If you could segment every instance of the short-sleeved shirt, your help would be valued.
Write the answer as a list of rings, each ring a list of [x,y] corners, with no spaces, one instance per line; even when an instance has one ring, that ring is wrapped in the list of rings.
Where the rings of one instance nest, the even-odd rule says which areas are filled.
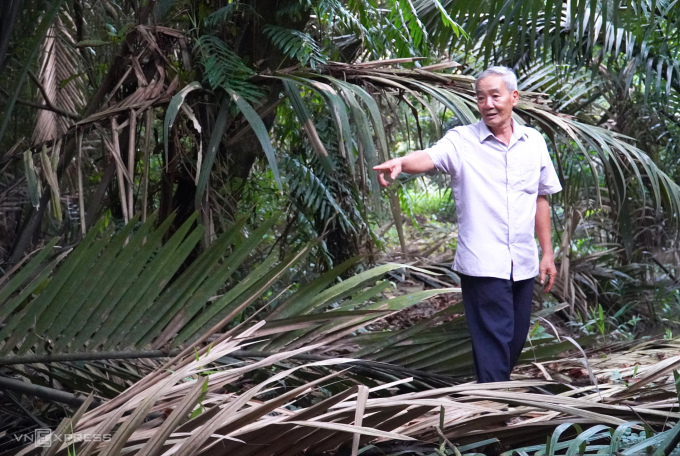
[[[537,196],[558,193],[562,188],[553,165],[544,139],[538,131],[530,127],[522,126],[513,119],[513,133],[508,146],[495,137],[483,122],[451,129],[433,146],[426,150],[437,169],[451,175],[451,184],[459,218],[458,242],[453,269],[465,275],[506,279],[523,280],[535,277],[539,271],[538,251],[535,238],[535,218]]]

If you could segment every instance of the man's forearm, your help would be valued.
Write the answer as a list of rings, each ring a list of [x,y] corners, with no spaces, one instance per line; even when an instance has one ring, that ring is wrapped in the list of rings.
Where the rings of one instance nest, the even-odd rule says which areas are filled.
[[[405,156],[400,158],[401,162],[402,171],[411,174],[418,174],[427,172],[433,170],[435,167],[433,162],[428,153],[422,150],[411,153]]]
[[[547,197],[541,194],[537,199],[535,222],[535,231],[544,256],[546,255],[553,256],[553,252],[551,234],[550,207]]]
[[[554,255],[552,247],[550,213],[550,208],[548,200],[546,196],[541,195],[537,197],[535,223],[535,229],[542,251],[542,256],[539,267],[540,283],[545,285],[543,290],[548,293],[552,288],[555,282],[557,273],[554,260]],[[545,281],[546,275],[548,279],[547,284]]]

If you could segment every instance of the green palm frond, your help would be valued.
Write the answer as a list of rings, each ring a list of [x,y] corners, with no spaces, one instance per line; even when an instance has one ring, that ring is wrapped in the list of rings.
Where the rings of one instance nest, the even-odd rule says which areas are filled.
[[[249,81],[255,74],[227,44],[218,37],[211,35],[202,35],[196,42],[195,51],[199,64],[203,69],[205,82],[214,90],[219,89],[235,92],[251,102],[255,102],[262,96],[256,85]]]
[[[328,152],[325,147],[314,124],[311,113],[307,107],[295,84],[288,80],[283,80],[284,89],[290,101],[291,105],[309,140],[310,144],[320,158],[325,169],[330,173],[332,165],[328,158]]]
[[[592,120],[592,123],[597,123],[596,115],[600,114],[598,109],[594,104],[601,101],[606,92],[606,85],[600,79],[599,74],[583,68],[577,70],[571,67],[555,65],[541,62],[526,68],[521,72],[518,78],[518,88],[523,91],[545,93],[550,95],[552,109],[558,112],[575,116],[581,120]]]
[[[431,32],[431,42],[441,51],[452,48],[464,55],[464,61],[474,65],[504,64],[519,69],[525,69],[537,63],[552,63],[565,64],[576,70],[583,67],[594,70],[601,64],[611,67],[632,63],[641,77],[635,80],[645,91],[665,89],[668,93],[671,87],[680,88],[679,62],[673,39],[680,15],[668,2],[657,3],[658,7],[646,2],[600,2],[586,1],[568,2],[556,1],[542,2],[531,0],[518,1],[492,0],[481,2],[447,0],[442,3],[453,19],[458,21],[473,39],[461,43],[449,35],[437,18],[438,12],[436,5],[427,0],[421,0],[416,3],[420,19]],[[470,59],[473,55],[484,59]]]
[[[274,149],[269,136],[268,130],[259,114],[253,108],[241,95],[230,90],[228,92],[231,98],[247,121],[261,144],[276,183],[281,191],[282,185]]]
[[[355,2],[344,2],[337,0],[306,0],[306,4],[316,14],[314,21],[322,31],[327,31],[327,41],[335,47],[331,54],[333,60],[352,62],[363,52],[367,53],[374,59],[384,58],[391,55],[392,50],[391,43],[385,33],[385,26],[389,26],[383,6],[374,0]]]
[[[288,168],[291,194],[297,215],[290,224],[301,228],[302,239],[322,238],[319,251],[324,257],[323,262],[329,265],[360,253],[358,248],[371,233],[366,218],[367,202],[374,208],[380,208],[379,192],[371,191],[378,187],[374,177],[368,170],[379,161],[375,142],[386,148],[384,129],[375,99],[360,87],[328,77],[322,82],[308,77],[277,75],[282,81],[291,105],[282,104],[279,109],[276,132],[286,132],[280,137],[279,147],[283,148],[281,156],[288,156],[281,165]]]
[[[240,7],[243,5],[239,2],[233,2],[223,7],[218,9],[205,18],[204,21],[205,26],[209,28],[214,28],[218,24],[222,23],[228,20],[233,13]]]
[[[155,340],[172,336],[163,335],[163,330],[170,321],[188,321],[199,312],[205,303],[224,283],[250,250],[253,242],[257,243],[257,234],[234,251],[230,263],[219,265],[219,261],[238,234],[239,226],[216,242],[213,249],[203,255],[181,276],[185,279],[175,281],[167,288],[166,283],[176,272],[202,236],[202,228],[190,229],[196,217],[191,217],[166,245],[161,246],[160,242],[172,222],[170,217],[156,230],[150,229],[156,220],[152,218],[133,232],[136,224],[132,222],[113,236],[110,229],[99,235],[99,230],[93,229],[84,240],[64,261],[47,283],[32,281],[17,276],[5,285],[22,291],[12,298],[3,309],[2,318],[6,323],[0,336],[4,342],[1,350],[4,355],[25,353],[34,346],[37,354],[48,348],[40,341],[48,341],[54,352],[95,351],[144,346]],[[80,286],[77,277],[88,270],[89,283]],[[28,293],[34,293],[40,284],[45,288],[35,297],[25,302]],[[117,281],[126,282],[126,287],[116,286]],[[260,233],[268,229],[271,223],[264,225]]]
[[[323,142],[319,140],[313,125],[309,125],[309,115],[302,100],[295,96],[293,84],[309,89],[321,96],[328,107],[337,130],[340,153],[346,160],[351,174],[370,181],[372,194],[377,197],[378,182],[374,173],[369,173],[366,177],[365,166],[369,169],[378,164],[387,154],[387,141],[381,115],[375,98],[359,85],[345,82],[341,79],[327,75],[323,78],[329,83],[322,83],[306,75],[296,75],[280,74],[276,76],[283,80],[287,87],[286,91],[314,149],[319,153],[320,159],[326,168],[330,166],[325,158]],[[379,200],[373,200],[374,207],[380,207]],[[380,156],[375,143],[379,145]],[[352,137],[356,135],[356,142]]]
[[[205,27],[211,30],[232,20],[233,20],[238,13],[245,14],[256,14],[254,9],[249,5],[239,2],[233,2],[214,11],[203,20]]]
[[[280,259],[272,252],[255,268],[237,281],[232,280],[238,269],[253,253],[276,222],[276,217],[270,218],[245,237],[240,234],[246,219],[241,218],[179,274],[178,271],[203,235],[203,226],[193,227],[196,217],[194,213],[166,243],[161,242],[173,222],[171,217],[154,230],[155,217],[140,225],[135,219],[115,233],[101,225],[91,231],[75,249],[53,257],[54,240],[31,261],[2,284],[0,296],[6,304],[0,311],[0,319],[4,324],[0,332],[0,353],[4,357],[66,353],[103,353],[131,349],[156,349],[201,343],[233,324],[247,308],[273,287],[306,256],[309,246]],[[342,303],[356,307],[374,298],[385,287],[375,288],[368,294],[364,289],[387,272],[403,266],[392,264],[372,269],[327,289],[357,261],[352,259],[282,301],[265,304],[265,317],[273,321],[309,314]],[[419,302],[426,296],[415,295],[386,301],[361,309],[366,315],[346,315],[340,312],[328,312],[316,321],[296,322],[302,332],[288,341],[297,339],[319,324],[326,324],[329,331],[339,331],[350,323],[363,325],[384,314]],[[86,272],[89,281],[83,283],[78,279]],[[441,292],[427,291],[427,296]],[[286,331],[284,327],[270,333]]]
[[[641,150],[633,145],[633,140],[615,132],[580,122],[568,116],[558,114],[545,107],[539,94],[523,93],[516,110],[518,121],[531,123],[545,132],[550,138],[554,138],[558,162],[562,153],[575,153],[581,155],[589,164],[593,176],[604,175],[608,180],[610,189],[617,198],[623,198],[625,193],[617,192],[611,184],[617,180],[625,182],[628,176],[634,176],[637,187],[635,191],[644,198],[648,198],[658,206],[666,204],[666,213],[675,220],[680,211],[680,187],[675,183]],[[477,121],[477,115],[473,113],[476,107],[472,92],[472,78],[449,74],[433,74],[431,78],[441,78],[449,83],[435,82],[427,79],[425,71],[389,70],[373,71],[369,69],[361,70],[355,66],[350,74],[348,66],[328,66],[329,73],[344,72],[348,81],[359,85],[368,83],[387,89],[399,89],[428,96],[452,111],[460,123],[465,124]]]
[[[355,230],[348,214],[342,208],[334,196],[328,176],[323,176],[316,173],[310,168],[294,158],[286,158],[284,166],[288,169],[289,175],[288,180],[288,184],[291,189],[292,194],[300,203],[302,207],[318,214],[322,220],[329,220],[336,217],[343,231],[350,232]]]
[[[410,0],[399,0],[399,7],[392,9],[389,13],[389,22],[395,26],[387,29],[387,35],[394,40],[398,40],[402,45],[395,48],[402,52],[394,57],[407,57],[413,55],[422,54],[427,55],[428,35],[426,27],[420,20],[415,9],[414,3]]]
[[[290,58],[296,60],[303,66],[309,65],[314,71],[317,66],[327,63],[328,58],[321,48],[309,34],[297,30],[289,29],[274,25],[269,25],[265,27],[264,31],[274,45],[281,49],[282,52]]]

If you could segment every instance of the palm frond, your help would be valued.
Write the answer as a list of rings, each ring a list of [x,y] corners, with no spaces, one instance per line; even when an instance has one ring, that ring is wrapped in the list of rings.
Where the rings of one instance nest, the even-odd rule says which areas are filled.
[[[249,13],[256,14],[254,9],[250,6],[244,3],[238,2],[228,3],[227,5],[216,10],[206,17],[203,21],[204,25],[209,29],[214,29],[221,25],[223,25],[235,17],[237,13],[247,14]]]
[[[281,179],[273,146],[266,127],[261,117],[245,99],[238,93],[232,90],[227,90],[230,96],[249,124],[261,145],[273,174],[276,183],[280,190],[282,189]]]
[[[177,347],[185,343],[198,344],[232,324],[241,313],[258,299],[305,256],[307,248],[279,260],[272,254],[250,273],[217,299],[213,298],[229,281],[241,264],[247,259],[276,222],[273,216],[244,239],[239,236],[246,218],[238,221],[168,285],[169,279],[174,276],[203,234],[203,227],[192,228],[195,214],[164,244],[160,243],[174,220],[170,217],[156,229],[154,216],[140,226],[135,219],[114,235],[111,228],[104,230],[101,224],[90,232],[74,250],[49,260],[54,243],[2,285],[0,293],[6,300],[0,318],[5,324],[0,332],[2,356],[51,353],[104,352],[132,348]],[[374,298],[383,288],[372,288],[372,293],[363,292],[370,283],[400,265],[387,265],[375,268],[326,288],[357,261],[349,261],[300,289],[297,293],[280,303],[273,304],[267,315],[273,321],[324,311],[328,306],[341,304],[357,306]],[[370,312],[350,318],[341,312],[328,312],[318,321],[306,321],[299,329],[277,339],[276,346],[281,347],[306,335],[310,328],[324,321],[329,331],[341,331],[349,326],[364,325],[390,311],[407,307],[442,291],[435,291],[379,302],[362,309]],[[86,272],[90,280],[83,284],[76,279]],[[116,286],[123,280],[127,287]]]
[[[302,206],[318,214],[324,220],[329,220],[334,217],[338,217],[338,222],[343,231],[350,232],[355,230],[349,214],[341,207],[333,193],[334,192],[329,181],[329,176],[321,176],[312,169],[302,163],[298,160],[293,158],[289,158],[284,160],[284,165],[290,174],[288,181],[293,196],[298,199]]]
[[[206,155],[197,171],[198,177],[196,184],[195,207],[201,207],[201,206],[215,160],[226,128],[229,115],[229,110],[230,104],[228,100],[223,100],[219,109],[212,131],[206,152]]]
[[[290,58],[296,60],[303,66],[309,65],[313,71],[318,66],[327,63],[327,57],[313,38],[308,34],[297,30],[289,29],[274,25],[266,25],[264,31],[274,45],[278,47],[282,52]]]
[[[541,103],[538,94],[524,94],[517,108],[518,120],[523,122],[522,117],[533,121],[551,137],[560,138],[567,147],[566,153],[579,153],[590,162],[592,171],[597,175],[597,168],[610,179],[619,179],[625,182],[627,173],[633,173],[639,186],[637,191],[641,196],[649,195],[656,205],[668,202],[667,214],[678,214],[680,189],[659,167],[655,165],[643,151],[631,144],[632,139],[608,130],[579,122],[567,116],[553,113]],[[471,110],[474,106],[471,87],[465,83],[466,79],[459,76],[447,74],[438,75],[449,81],[445,88],[424,80],[425,74],[422,70],[417,73],[403,70],[391,71],[361,71],[357,66],[351,70],[346,66],[343,70],[349,79],[358,82],[363,81],[380,84],[386,88],[405,88],[431,96],[455,113],[461,123],[470,123],[476,121],[476,117]],[[591,151],[600,158],[597,162],[591,160]],[[556,153],[563,153],[561,148],[556,148]],[[649,179],[649,186],[645,188],[646,179]],[[337,69],[329,67],[331,74]]]
[[[37,76],[41,89],[39,100],[50,105],[57,106],[61,109],[73,113],[79,113],[86,105],[84,85],[80,72],[79,58],[74,49],[74,41],[71,32],[73,28],[72,19],[65,13],[56,18],[46,35],[43,45],[40,71]],[[36,126],[33,133],[32,144],[37,144],[60,137],[66,133],[74,121],[50,110],[40,110],[37,115]],[[47,96],[48,100],[42,98]]]
[[[215,90],[219,88],[228,91],[233,91],[251,102],[255,102],[262,96],[255,85],[249,81],[255,74],[225,42],[213,35],[203,35],[197,40],[194,52],[196,53],[199,64],[203,69],[204,80],[211,89]]]
[[[342,370],[352,359],[334,358],[304,363],[294,361],[316,347],[311,346],[247,360],[237,365],[233,362],[248,340],[256,336],[260,323],[215,344],[211,349],[177,358],[147,375],[116,397],[87,412],[84,406],[53,433],[54,440],[68,428],[74,433],[108,436],[96,442],[77,442],[52,448],[56,455],[66,454],[70,446],[79,454],[108,454],[114,451],[139,451],[143,454],[157,454],[160,450],[210,455],[218,444],[221,450],[245,455],[278,456],[309,451],[335,451],[359,439],[359,447],[378,449],[388,455],[394,439],[419,444],[420,451],[442,448],[440,454],[455,454],[496,445],[514,449],[502,454],[556,454],[565,450],[571,453],[598,454],[605,450],[634,455],[648,448],[668,449],[680,431],[674,424],[680,417],[673,409],[678,401],[673,380],[650,385],[679,361],[672,356],[660,370],[652,363],[622,372],[624,376],[639,375],[642,386],[634,389],[620,382],[570,389],[544,380],[519,380],[504,383],[448,385],[440,388],[418,389],[412,377],[379,380],[361,392],[350,380],[351,370]],[[614,358],[594,361],[597,376],[617,369],[617,364],[627,360]],[[653,403],[629,407],[630,394],[648,394]],[[265,378],[252,382],[253,373],[265,370],[270,372]],[[677,343],[659,349],[678,353]],[[149,415],[162,417],[142,424],[142,418]],[[556,394],[540,394],[536,392],[548,388],[556,390]],[[656,349],[644,347],[651,361]],[[35,446],[26,446],[23,455],[35,450]],[[244,379],[250,385],[242,388]],[[286,387],[272,388],[276,383]]]
[[[163,137],[165,149],[165,161],[168,162],[168,153],[169,131],[186,98],[190,92],[202,88],[201,83],[194,81],[177,92],[168,105],[164,122]],[[200,166],[198,166],[199,172],[200,177]],[[202,155],[199,151],[199,157]],[[199,134],[200,132],[200,125],[199,127]]]
[[[283,80],[284,89],[298,118],[302,125],[309,139],[310,143],[321,159],[326,168],[330,173],[331,167],[331,162],[326,159],[328,153],[323,143],[319,137],[318,131],[314,125],[311,114],[307,108],[295,84],[287,80]]]
[[[63,0],[58,0],[51,3],[49,8],[42,19],[36,31],[29,48],[29,53],[23,61],[22,66],[15,80],[15,84],[10,94],[9,100],[6,106],[2,122],[0,125],[0,141],[1,141],[12,117],[12,113],[18,97],[24,84],[30,68],[38,54],[44,39],[61,8]]]

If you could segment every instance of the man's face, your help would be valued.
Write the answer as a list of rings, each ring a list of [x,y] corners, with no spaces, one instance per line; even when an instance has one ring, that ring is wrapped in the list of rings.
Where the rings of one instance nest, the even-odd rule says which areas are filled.
[[[476,95],[478,108],[485,123],[492,131],[507,124],[510,124],[513,107],[517,105],[519,95],[517,91],[509,92],[501,76],[499,75],[490,75],[478,81]]]

